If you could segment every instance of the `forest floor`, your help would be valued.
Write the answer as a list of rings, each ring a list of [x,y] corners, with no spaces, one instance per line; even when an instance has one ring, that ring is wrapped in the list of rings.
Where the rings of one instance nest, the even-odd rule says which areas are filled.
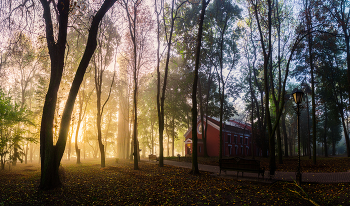
[[[190,175],[190,170],[166,165],[161,168],[156,164],[151,164],[141,161],[138,170],[133,170],[133,162],[128,160],[121,160],[117,163],[112,159],[106,159],[106,168],[101,168],[98,159],[92,160],[82,160],[82,164],[77,164],[73,161],[62,160],[63,168],[60,172],[63,180],[63,187],[48,191],[41,191],[37,189],[39,184],[40,176],[40,165],[36,163],[24,164],[19,163],[9,171],[9,166],[4,170],[0,170],[0,205],[188,205],[192,204],[197,205],[301,205],[350,205],[350,183],[326,184],[305,184],[299,187],[292,183],[279,181],[272,184],[260,182],[239,181],[234,179],[218,177],[202,170],[199,176]]]
[[[317,157],[316,161],[316,165],[314,165],[312,159],[309,159],[309,157],[301,157],[301,164],[302,172],[324,173],[335,172],[346,172],[350,171],[350,157],[344,157],[332,156],[330,157]],[[288,158],[283,157],[283,164],[278,164],[278,157],[276,157],[276,161],[277,171],[290,172],[295,172],[298,164],[298,157],[286,157]],[[219,157],[198,157],[199,164],[219,166]],[[261,167],[265,167],[268,171],[269,165],[269,158],[255,157],[256,160],[260,160],[261,164]],[[180,157],[180,161],[192,162],[192,157]],[[165,157],[165,159],[179,161],[179,160],[178,157]],[[251,159],[251,157],[247,157],[245,158]]]

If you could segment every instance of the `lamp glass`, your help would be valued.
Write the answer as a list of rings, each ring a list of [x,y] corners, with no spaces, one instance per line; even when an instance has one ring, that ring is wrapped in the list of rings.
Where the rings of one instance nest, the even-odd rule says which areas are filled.
[[[294,91],[293,96],[295,103],[297,103],[297,104],[302,102],[302,98],[304,93],[301,91],[299,90],[295,92]]]

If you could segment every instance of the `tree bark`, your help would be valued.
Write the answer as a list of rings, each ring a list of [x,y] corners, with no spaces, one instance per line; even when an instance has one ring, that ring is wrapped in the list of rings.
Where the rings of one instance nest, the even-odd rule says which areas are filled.
[[[254,9],[256,19],[258,26],[260,37],[261,47],[263,51],[264,59],[264,78],[265,102],[266,122],[268,130],[269,138],[269,153],[270,159],[269,163],[270,171],[270,175],[274,175],[276,169],[275,156],[275,131],[279,125],[279,121],[281,116],[285,101],[285,90],[287,78],[288,76],[290,63],[297,46],[300,42],[306,35],[299,34],[294,43],[291,50],[286,66],[285,75],[282,86],[282,91],[278,109],[276,109],[277,114],[276,117],[276,121],[272,128],[272,125],[269,108],[269,100],[268,73],[269,75],[268,66],[269,62],[272,51],[272,38],[271,40],[272,33],[271,29],[272,25],[271,13],[273,8],[272,9],[272,4],[271,0],[267,0],[268,8],[268,40],[267,38],[268,43],[267,50],[264,40],[264,35],[262,31],[259,19],[258,10],[258,6],[252,2]],[[273,89],[273,85],[269,85],[272,87]]]
[[[162,167],[164,166],[163,159],[163,145],[162,140],[163,142],[164,126],[164,110],[165,94],[167,83],[168,74],[169,68],[170,55],[172,42],[172,38],[174,29],[174,25],[177,15],[178,10],[186,1],[182,2],[175,10],[175,0],[172,0],[170,14],[171,14],[170,21],[170,31],[168,37],[165,15],[163,10],[163,17],[165,33],[167,44],[167,53],[164,72],[164,77],[162,89],[162,94],[160,94],[160,75],[159,66],[160,58],[159,54],[160,42],[160,23],[159,19],[160,11],[157,15],[157,39],[158,43],[157,52],[157,76],[158,80],[157,85],[157,106],[159,126],[159,135],[160,147],[159,166]],[[155,8],[157,12],[157,2],[155,2]],[[162,4],[160,9],[164,9]]]
[[[288,154],[288,140],[286,128],[285,121],[285,114],[286,116],[285,111],[283,115],[282,113],[281,122],[282,126],[282,130],[284,138],[284,152],[285,152],[284,156],[286,157],[290,156]]]
[[[203,99],[202,93],[201,82],[199,78],[198,83],[199,99],[200,105],[199,103],[200,110],[201,126],[202,139],[204,148],[203,147],[204,151],[204,156],[207,157],[208,157],[207,150],[206,137],[204,125],[204,113],[203,104],[202,97]],[[207,122],[207,117],[206,120]]]
[[[202,132],[203,138],[204,140],[205,138],[205,142],[203,139],[204,144],[204,156],[209,156],[207,150],[207,146],[206,142],[207,136],[208,118],[209,99],[210,95],[212,81],[212,77],[211,68],[210,69],[209,75],[210,75],[208,79],[208,84],[206,100],[205,109],[206,120],[205,122],[204,133]]]
[[[347,157],[350,157],[350,146],[349,135],[347,131],[346,126],[344,115],[343,109],[339,106],[340,114],[342,122],[343,129],[345,137],[346,142],[345,142],[347,150]],[[341,99],[341,104],[343,103]]]
[[[328,113],[327,108],[326,102],[324,105],[325,107],[324,113],[325,117],[324,130],[324,137],[323,137],[325,152],[325,157],[328,157],[328,152],[327,139],[328,127],[327,122],[328,120],[327,111]]]
[[[129,148],[128,150],[129,140],[129,102],[128,95],[129,93],[127,77],[126,67],[120,67],[119,76],[119,82],[120,82],[118,90],[119,92],[119,96],[118,109],[119,107],[118,116],[118,138],[117,136],[118,151],[117,151],[119,159],[127,159],[128,157],[127,152],[128,154]]]
[[[312,33],[309,33],[308,36],[308,41],[309,61],[310,69],[311,81],[311,85],[312,105],[312,116],[313,124],[312,122],[313,132],[313,164],[316,165],[316,118],[316,112],[315,95],[314,76],[313,56],[312,47],[313,49],[313,43],[312,45],[313,40]],[[312,21],[310,12],[310,7],[311,7],[307,0],[306,1],[306,9],[305,7],[306,12],[307,28],[309,32],[312,27]]]
[[[311,141],[310,126],[310,122],[309,107],[308,94],[306,94],[307,104],[307,119],[308,123],[307,121],[308,135],[308,152],[309,158],[310,160],[312,156],[311,153]]]
[[[175,147],[174,142],[175,144],[175,115],[173,115],[172,120],[172,157],[176,156],[175,155],[174,149]]]
[[[79,114],[78,119],[76,132],[75,137],[75,149],[77,157],[77,162],[75,163],[79,164],[81,163],[80,160],[80,149],[78,147],[78,136],[80,128],[80,127],[82,120],[82,114],[83,102],[83,98],[85,97],[81,97],[84,95],[84,91],[82,91],[82,95],[80,92],[79,99]]]
[[[251,138],[252,136],[251,141],[251,147],[252,155],[252,159],[255,159],[255,150],[254,152],[255,148],[254,141],[255,141],[254,126],[254,105],[253,100],[252,98],[251,107],[252,107],[251,110]],[[250,79],[250,83],[251,85],[251,81]]]
[[[199,174],[197,152],[197,121],[197,101],[196,94],[197,96],[198,77],[198,73],[200,61],[200,55],[202,36],[203,28],[203,24],[205,15],[205,11],[208,4],[210,0],[206,1],[207,0],[202,0],[202,7],[200,16],[199,21],[198,33],[196,45],[195,62],[194,78],[192,94],[192,139],[193,143],[192,150],[193,148],[192,157],[192,169],[190,173],[194,175],[198,175]]]
[[[163,138],[164,130],[164,111],[162,110],[161,103],[162,101],[160,91],[161,86],[160,83],[160,35],[160,23],[159,16],[161,12],[158,13],[156,0],[155,1],[155,9],[157,13],[157,109],[159,128],[159,167],[163,167],[164,165],[163,142],[164,136]]]
[[[79,112],[77,126],[75,137],[75,149],[77,157],[77,162],[75,163],[79,164],[81,163],[80,159],[81,155],[80,156],[81,149],[79,149],[78,144],[78,137],[80,129],[81,124],[84,118],[87,106],[87,102],[88,102],[89,98],[85,101],[87,101],[84,109],[83,111],[83,106],[85,98],[85,82],[84,84],[84,88],[79,94]],[[90,96],[92,93],[91,91]]]
[[[105,13],[109,10],[116,1],[117,0],[105,1],[97,12],[92,21],[86,46],[86,49],[81,60],[74,78],[62,116],[59,135],[56,145],[53,145],[53,123],[57,99],[57,94],[61,81],[64,65],[66,40],[67,36],[68,16],[69,0],[60,0],[57,5],[57,8],[60,15],[59,21],[59,25],[57,42],[55,42],[52,19],[51,20],[50,2],[44,0],[40,0],[43,8],[46,31],[46,38],[49,51],[49,55],[51,60],[51,71],[49,87],[45,99],[42,116],[40,135],[41,174],[41,176],[39,188],[43,190],[52,189],[61,186],[58,170],[64,151],[67,139],[71,116],[77,94],[81,83],[90,60],[96,48],[96,41],[98,26]]]

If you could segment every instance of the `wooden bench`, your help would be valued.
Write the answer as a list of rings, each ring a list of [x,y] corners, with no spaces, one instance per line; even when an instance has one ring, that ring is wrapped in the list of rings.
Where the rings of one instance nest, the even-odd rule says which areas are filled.
[[[261,168],[260,165],[260,161],[251,159],[246,159],[238,157],[233,157],[235,158],[225,159],[220,159],[219,162],[220,169],[220,173],[219,176],[221,174],[221,170],[224,170],[226,174],[226,170],[237,171],[237,179],[238,177],[239,172],[242,172],[242,178],[243,176],[243,172],[259,173],[258,174],[258,180],[261,173],[263,178],[264,178],[264,176],[265,168]]]
[[[158,161],[158,159],[156,155],[150,154],[149,157],[149,161],[154,160]]]

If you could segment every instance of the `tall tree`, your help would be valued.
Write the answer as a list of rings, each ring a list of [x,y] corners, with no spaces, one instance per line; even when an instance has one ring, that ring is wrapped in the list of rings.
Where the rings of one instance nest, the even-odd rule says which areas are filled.
[[[337,26],[342,33],[341,37],[345,38],[344,39],[345,44],[345,48],[347,67],[347,77],[348,83],[350,82],[350,13],[349,8],[350,4],[349,1],[345,0],[334,0],[330,1],[322,1],[323,7],[327,12],[327,13],[331,15],[333,21],[335,21]],[[349,140],[346,140],[347,147],[348,151],[348,157],[350,157],[349,144],[350,146]],[[348,90],[349,100],[350,102],[350,84],[349,83],[348,86]]]
[[[33,43],[29,36],[22,32],[17,32],[14,37],[10,41],[8,48],[8,52],[6,55],[12,58],[7,62],[7,66],[12,68],[15,80],[16,84],[19,83],[20,97],[19,104],[21,109],[23,109],[29,105],[25,103],[30,93],[29,90],[34,90],[31,87],[33,80],[37,74],[40,67],[38,66],[40,62],[39,57],[40,53],[36,51],[36,48],[34,48]],[[18,141],[15,146],[13,165],[16,165],[17,161],[17,156],[19,156],[17,148],[20,146]],[[23,126],[19,124],[17,129],[21,130]],[[27,152],[25,152],[25,159],[26,157]]]
[[[43,8],[43,17],[45,21],[45,26],[47,45],[51,62],[51,74],[49,87],[46,96],[42,116],[40,138],[41,172],[40,189],[50,189],[55,188],[61,185],[58,170],[60,163],[66,144],[70,121],[76,97],[86,69],[95,50],[97,42],[96,38],[99,24],[107,11],[112,7],[116,0],[104,1],[101,6],[95,14],[90,26],[88,38],[83,56],[81,60],[74,78],[62,116],[59,135],[56,145],[53,144],[53,121],[55,117],[55,113],[58,89],[59,89],[64,67],[66,47],[69,15],[70,1],[66,0],[51,1],[41,0],[41,4]],[[54,30],[54,23],[52,17],[52,11],[57,12],[57,21],[58,29]]]
[[[237,5],[233,5],[231,1],[224,1],[216,0],[209,7],[208,11],[208,15],[211,16],[211,20],[213,21],[215,29],[214,34],[214,41],[215,53],[213,54],[213,58],[216,66],[215,67],[219,84],[220,104],[220,151],[219,158],[222,159],[223,133],[223,122],[225,95],[225,87],[232,71],[237,63],[239,57],[236,42],[238,38],[239,31],[238,29],[234,30],[231,26],[240,16],[240,11],[241,11]],[[224,74],[225,70],[227,74]]]
[[[263,55],[263,66],[264,70],[263,77],[264,81],[265,101],[265,116],[267,125],[269,140],[269,163],[270,175],[274,175],[276,170],[275,153],[275,133],[278,126],[279,128],[279,121],[282,114],[283,109],[285,102],[285,93],[286,82],[288,77],[290,65],[293,58],[294,53],[301,40],[306,37],[307,33],[299,28],[296,30],[294,39],[292,40],[289,52],[289,56],[286,59],[286,63],[283,80],[281,86],[282,91],[281,92],[279,104],[275,104],[276,110],[276,119],[273,124],[270,111],[270,87],[274,88],[274,84],[272,79],[272,75],[270,63],[272,56],[272,28],[273,22],[272,17],[272,13],[275,8],[275,5],[273,1],[269,0],[265,2],[253,0],[249,0],[250,5],[257,24],[260,38],[261,47]],[[266,7],[267,10],[261,9]],[[267,16],[267,20],[263,19]],[[271,92],[275,91],[272,88]]]
[[[141,69],[144,69],[147,65],[147,63],[150,58],[150,54],[151,48],[149,43],[150,39],[149,34],[153,26],[152,20],[149,14],[150,13],[149,9],[145,6],[145,2],[142,0],[123,0],[121,3],[126,12],[129,34],[128,32],[127,38],[129,38],[129,48],[132,52],[131,57],[131,66],[133,74],[133,118],[134,122],[133,125],[133,145],[134,165],[134,169],[137,170],[138,168],[138,153],[139,155],[137,132],[137,118],[138,110],[137,105],[138,83]]]
[[[198,73],[200,61],[200,56],[202,40],[203,26],[203,24],[205,16],[205,12],[206,8],[210,1],[202,0],[201,7],[202,7],[198,24],[199,24],[197,38],[196,42],[195,61],[194,80],[193,84],[192,97],[192,139],[193,143],[192,162],[192,168],[191,173],[195,175],[199,174],[198,164],[197,143],[198,139],[197,138],[197,113],[198,115],[197,108],[197,95],[198,77]]]
[[[317,39],[317,56],[319,71],[318,71],[320,80],[323,86],[321,91],[322,91],[324,95],[323,101],[327,101],[327,109],[330,105],[334,105],[338,112],[342,125],[346,143],[347,152],[349,153],[350,148],[349,143],[349,136],[348,129],[346,121],[347,117],[346,116],[347,113],[345,108],[347,108],[349,104],[346,100],[347,92],[346,86],[347,84],[346,74],[345,63],[344,59],[340,58],[341,54],[341,47],[343,47],[342,42],[333,35],[328,35],[335,32],[331,30],[326,33],[319,36]],[[331,101],[328,100],[330,97]]]
[[[105,167],[105,146],[102,140],[102,131],[101,127],[103,119],[103,112],[106,105],[110,97],[114,83],[115,75],[115,70],[114,72],[108,94],[103,104],[102,102],[103,76],[108,67],[111,63],[112,59],[117,48],[116,49],[119,39],[119,37],[115,27],[113,26],[114,22],[109,18],[105,18],[102,22],[100,26],[100,30],[98,38],[98,47],[96,52],[93,57],[93,62],[95,86],[97,101],[97,107],[96,111],[97,111],[96,119],[98,135],[98,140],[100,151],[101,163],[101,167]]]
[[[118,157],[122,159],[128,159],[129,144],[130,134],[129,126],[130,108],[129,95],[130,91],[129,87],[128,74],[127,70],[128,66],[128,60],[121,56],[118,57],[119,71],[119,78],[117,82],[118,86],[119,95],[118,96],[119,101],[118,106],[118,124],[117,151]]]
[[[22,140],[33,141],[30,137],[25,139],[22,135],[24,131],[18,128],[18,122],[26,123],[30,123],[28,119],[29,116],[25,110],[20,108],[20,106],[16,104],[13,104],[11,98],[4,94],[5,93],[0,89],[0,161],[1,169],[5,169],[5,164],[6,156],[8,156],[8,161],[17,161],[18,158],[22,162],[21,156],[23,148],[19,144]]]
[[[256,124],[258,129],[256,131],[258,135],[256,135],[256,142],[262,150],[262,156],[265,157],[267,156],[266,135],[266,125],[264,109],[264,92],[263,83],[261,79],[260,81],[259,75],[263,72],[261,67],[259,65],[260,57],[257,53],[258,48],[255,43],[257,38],[256,35],[257,31],[257,27],[254,23],[254,18],[253,14],[249,11],[249,17],[246,22],[249,29],[249,37],[246,42],[247,46],[249,45],[250,47],[244,49],[246,50],[245,54],[248,61],[248,66],[251,70],[251,74],[252,82],[251,88],[254,88],[258,93],[254,96],[254,91],[251,95],[251,101],[253,101],[255,105],[255,110],[256,114],[255,117],[257,120]]]
[[[313,130],[312,128],[313,134],[313,160],[313,164],[316,164],[316,139],[317,133],[316,125],[317,123],[316,118],[316,114],[315,93],[315,87],[314,74],[313,45],[313,37],[311,31],[308,35],[308,39],[307,40],[308,44],[309,60],[310,71],[311,79],[311,85],[312,105],[312,124]],[[307,30],[311,30],[313,26],[312,21],[312,13],[313,5],[311,2],[311,0],[306,0],[305,3],[305,8],[306,20]]]
[[[163,143],[164,121],[164,107],[165,95],[167,84],[168,73],[169,67],[170,55],[173,38],[174,27],[175,21],[178,17],[178,13],[180,8],[188,1],[184,0],[178,1],[172,0],[170,5],[164,5],[163,1],[161,1],[160,6],[162,10],[163,18],[163,25],[164,31],[167,50],[165,64],[164,72],[162,89],[160,83],[161,79],[159,63],[160,59],[159,53],[160,45],[160,23],[159,16],[160,12],[158,12],[157,5],[157,1],[155,1],[155,10],[157,13],[157,21],[158,25],[157,38],[158,43],[157,50],[157,75],[158,79],[157,86],[157,106],[159,129],[159,148],[160,152],[159,159],[159,166],[162,167],[164,166],[163,159]],[[169,24],[166,22],[170,22]],[[161,94],[160,90],[162,90]]]
[[[86,96],[85,92],[86,86],[86,81],[84,81],[83,86],[81,90],[79,90],[79,94],[78,101],[79,110],[77,126],[75,136],[75,148],[77,159],[77,164],[79,164],[81,163],[80,159],[81,155],[80,151],[81,151],[78,146],[78,138],[81,125],[86,113],[87,106],[93,90],[88,94]]]

